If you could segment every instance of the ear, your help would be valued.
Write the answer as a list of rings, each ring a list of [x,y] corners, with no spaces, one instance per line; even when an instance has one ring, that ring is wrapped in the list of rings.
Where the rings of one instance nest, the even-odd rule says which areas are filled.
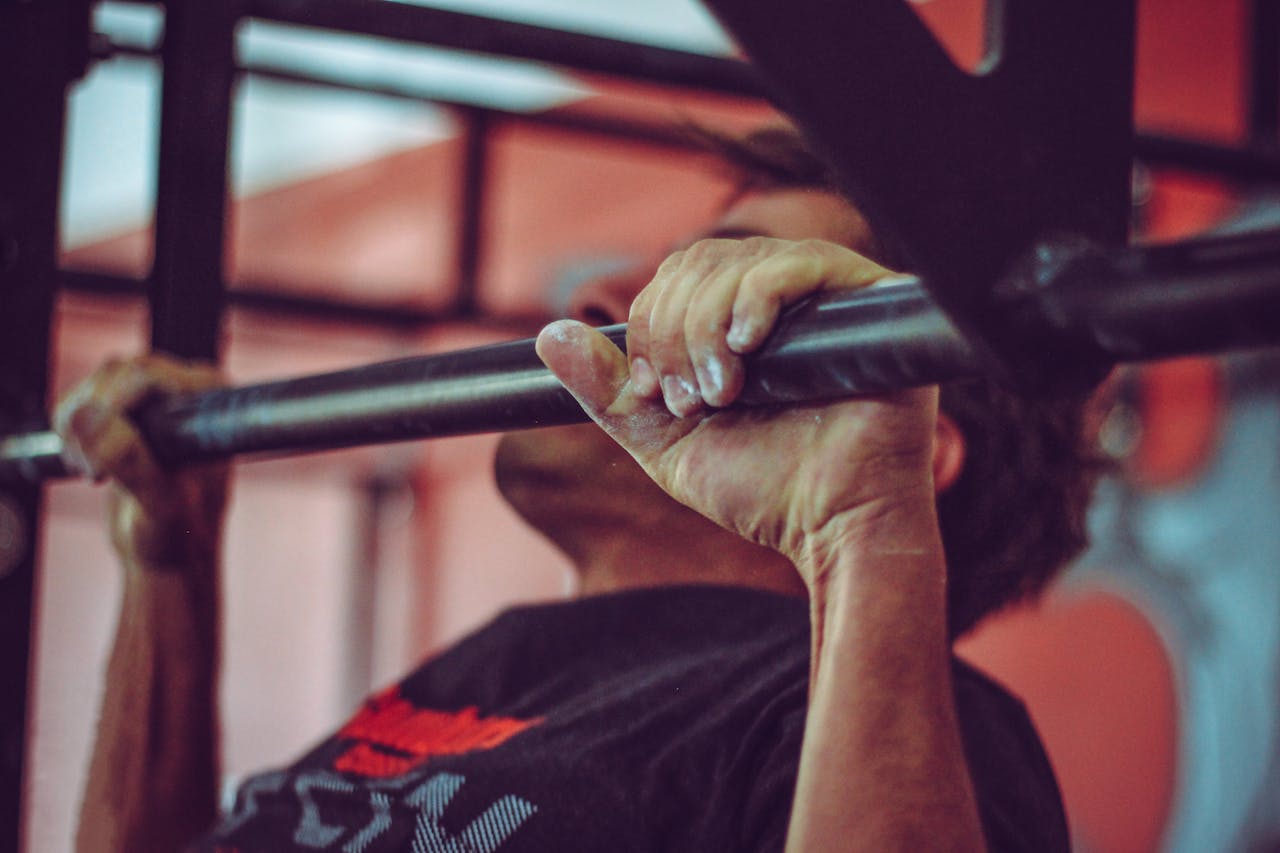
[[[939,412],[935,434],[933,465],[934,493],[940,494],[952,486],[959,477],[963,469],[966,452],[965,439],[956,424],[947,414]]]

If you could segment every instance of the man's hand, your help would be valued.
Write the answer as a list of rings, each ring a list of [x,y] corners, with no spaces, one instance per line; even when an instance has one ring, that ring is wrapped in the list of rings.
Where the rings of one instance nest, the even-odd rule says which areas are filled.
[[[860,525],[906,501],[932,502],[931,466],[936,394],[920,389],[874,398],[785,408],[720,410],[734,401],[744,385],[742,357],[760,348],[783,308],[821,289],[865,287],[891,272],[839,245],[818,241],[792,242],[763,237],[743,240],[704,240],[670,257],[633,304],[628,323],[627,357],[596,331],[568,320],[550,325],[538,338],[538,353],[593,418],[672,496],[749,540],[787,554],[805,575],[816,553],[837,546],[849,524]]]
[[[730,530],[789,556],[810,589],[812,651],[810,699],[787,840],[787,850],[979,850],[983,842],[953,706],[945,608],[945,563],[936,517],[932,476],[937,390],[918,389],[815,406],[721,411],[737,397],[743,382],[741,357],[760,347],[784,306],[825,287],[867,286],[889,271],[836,244],[753,238],[745,241],[704,241],[669,259],[633,305],[628,328],[628,359],[593,329],[567,321],[550,325],[538,338],[538,353],[589,413],[668,493]]]
[[[120,618],[109,662],[98,730],[85,791],[75,849],[81,853],[179,850],[210,825],[216,813],[218,747],[216,732],[220,539],[228,478],[225,464],[171,471],[158,465],[128,414],[152,396],[198,391],[217,386],[221,380],[213,368],[183,364],[163,355],[109,362],[67,395],[57,408],[54,423],[65,441],[68,466],[99,479],[111,478],[110,523],[112,541],[126,569]]]
[[[201,556],[215,551],[225,507],[228,471],[223,463],[168,471],[157,463],[129,415],[141,403],[157,396],[206,390],[223,384],[219,373],[212,367],[179,362],[165,355],[155,354],[124,361],[118,359],[107,363],[65,396],[55,411],[55,427],[64,439],[68,466],[95,479],[111,479],[110,505],[112,542],[128,569],[167,570],[210,563]]]

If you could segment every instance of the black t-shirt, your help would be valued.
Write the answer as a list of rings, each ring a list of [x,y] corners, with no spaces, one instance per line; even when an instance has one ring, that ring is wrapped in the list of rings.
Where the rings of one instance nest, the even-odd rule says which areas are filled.
[[[234,810],[198,849],[210,851],[329,850],[347,853],[465,851],[775,851],[783,848],[803,731],[810,657],[807,602],[743,588],[696,586],[647,589],[511,610],[370,700],[342,729],[288,769],[254,776],[241,787]],[[956,694],[971,769],[990,846],[997,850],[1067,851],[1065,820],[1053,774],[1022,706],[994,683],[957,661]]]

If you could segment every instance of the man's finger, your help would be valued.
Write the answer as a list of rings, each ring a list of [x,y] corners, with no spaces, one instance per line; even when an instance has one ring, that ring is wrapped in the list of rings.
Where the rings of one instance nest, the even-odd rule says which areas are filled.
[[[646,469],[669,447],[697,426],[697,419],[677,419],[670,414],[661,400],[650,401],[636,395],[630,384],[627,359],[611,341],[592,328],[572,320],[561,320],[543,329],[536,342],[536,351],[545,363],[590,416]]]
[[[547,366],[593,418],[599,421],[604,418],[620,396],[629,378],[627,358],[611,341],[590,327],[573,320],[560,320],[543,328],[536,341],[535,351]]]

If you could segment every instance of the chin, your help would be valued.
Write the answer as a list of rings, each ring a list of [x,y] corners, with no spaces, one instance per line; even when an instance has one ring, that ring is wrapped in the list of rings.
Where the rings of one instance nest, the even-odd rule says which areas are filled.
[[[495,460],[495,470],[500,478],[506,471],[517,472],[527,468],[579,468],[588,466],[605,454],[626,454],[594,424],[575,424],[566,426],[549,427],[506,433],[499,440]]]
[[[505,500],[520,514],[540,528],[543,515],[578,514],[604,508],[620,499],[625,502],[640,500],[650,491],[662,493],[626,452],[594,424],[567,425],[504,434],[500,439],[494,461],[495,481]]]
[[[494,462],[495,479],[502,494],[519,510],[527,498],[526,492],[545,492],[549,490],[581,489],[604,470],[615,468],[620,464],[637,467],[627,454],[594,424],[576,424],[567,426],[549,427],[503,434],[499,441]]]

